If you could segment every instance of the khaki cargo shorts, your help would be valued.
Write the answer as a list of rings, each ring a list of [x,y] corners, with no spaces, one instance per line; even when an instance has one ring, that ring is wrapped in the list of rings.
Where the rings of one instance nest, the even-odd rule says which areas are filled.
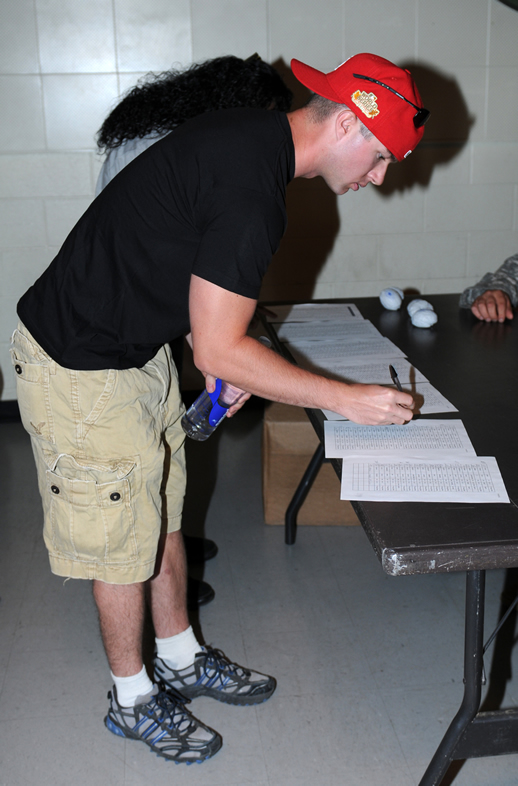
[[[180,397],[177,373],[169,347],[163,347],[154,358],[141,369],[80,371],[63,368],[48,356],[23,325],[19,324],[13,335],[11,354],[17,380],[18,399],[23,425],[31,437],[44,513],[44,539],[49,552],[51,571],[57,575],[123,584],[145,581],[153,575],[160,532],[180,530],[185,484],[184,436],[180,421],[185,409]]]

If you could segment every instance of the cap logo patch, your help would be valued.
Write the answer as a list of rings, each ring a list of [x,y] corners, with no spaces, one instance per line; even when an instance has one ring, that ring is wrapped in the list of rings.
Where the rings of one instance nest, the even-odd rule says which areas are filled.
[[[369,118],[374,118],[380,113],[376,102],[378,97],[372,92],[368,93],[364,91],[356,90],[351,96],[353,103]]]

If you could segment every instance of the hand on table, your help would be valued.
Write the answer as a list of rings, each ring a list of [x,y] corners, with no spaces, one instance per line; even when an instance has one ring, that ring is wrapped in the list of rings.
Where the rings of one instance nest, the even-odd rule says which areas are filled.
[[[510,300],[507,294],[500,290],[487,290],[475,300],[471,307],[473,314],[479,319],[486,322],[495,321],[502,322],[506,319],[513,319],[513,312]]]

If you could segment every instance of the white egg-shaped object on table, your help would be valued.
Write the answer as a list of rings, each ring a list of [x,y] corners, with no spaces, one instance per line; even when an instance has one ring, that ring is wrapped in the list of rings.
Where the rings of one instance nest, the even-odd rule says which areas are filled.
[[[434,310],[432,305],[427,301],[420,299],[414,299],[408,304],[407,309],[408,314],[412,317],[412,316],[417,310],[427,309],[433,312]]]
[[[421,328],[428,328],[435,324],[438,320],[437,314],[433,311],[429,309],[420,309],[413,313],[411,317],[411,321],[414,326]]]
[[[395,288],[386,288],[380,293],[379,298],[381,303],[386,309],[394,311],[399,309],[401,306],[403,298],[403,293],[399,290]]]

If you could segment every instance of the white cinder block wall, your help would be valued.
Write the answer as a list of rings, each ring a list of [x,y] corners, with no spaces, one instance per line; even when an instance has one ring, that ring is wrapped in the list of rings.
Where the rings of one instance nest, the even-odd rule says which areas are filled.
[[[390,283],[424,293],[458,292],[518,249],[518,13],[497,0],[319,0],[114,0],[2,0],[0,7],[0,389],[3,400],[15,399],[15,384],[8,357],[9,338],[15,322],[15,302],[52,259],[71,227],[91,201],[100,160],[95,150],[95,134],[108,110],[143,74],[230,53],[245,57],[256,51],[266,60],[285,68],[294,56],[328,72],[355,52],[372,51],[411,68],[433,113],[422,147],[405,162],[391,168],[385,186],[335,198],[320,181],[294,182],[289,193],[290,228],[264,283],[264,299],[373,296]]]

